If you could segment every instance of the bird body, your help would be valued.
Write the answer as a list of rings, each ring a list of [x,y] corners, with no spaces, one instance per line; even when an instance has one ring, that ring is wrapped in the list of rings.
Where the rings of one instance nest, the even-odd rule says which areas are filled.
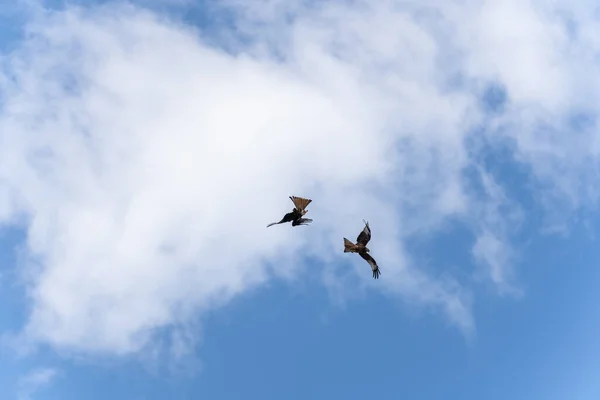
[[[359,243],[355,244],[353,243],[348,239],[344,237],[344,252],[351,252],[355,253],[366,252],[370,252],[370,248],[369,250],[365,245]]]
[[[308,225],[308,223],[312,222],[312,219],[302,217],[308,212],[306,208],[313,200],[295,196],[288,196],[294,204],[294,209],[290,212],[284,215],[284,217],[278,222],[270,223],[267,227],[288,222],[292,222],[292,226]]]
[[[371,231],[368,222],[363,220],[365,224],[364,228],[357,237],[356,244],[344,237],[344,253],[356,253],[359,255],[371,266],[374,279],[378,279],[380,275],[380,270],[374,258],[369,254],[370,250],[367,246],[371,238]],[[314,220],[308,218],[304,218],[304,216],[307,212],[306,208],[313,200],[296,196],[289,196],[290,200],[294,203],[294,207],[292,211],[285,214],[283,218],[278,222],[274,222],[267,225],[267,227],[288,222],[292,222],[292,226],[298,226],[307,225]]]
[[[371,231],[368,222],[363,220],[365,223],[365,227],[358,236],[356,244],[352,243],[351,241],[344,237],[344,253],[348,252],[355,253],[359,254],[371,267],[373,272],[373,278],[378,280],[380,273],[379,268],[374,258],[369,254],[370,250],[366,246],[371,238]]]

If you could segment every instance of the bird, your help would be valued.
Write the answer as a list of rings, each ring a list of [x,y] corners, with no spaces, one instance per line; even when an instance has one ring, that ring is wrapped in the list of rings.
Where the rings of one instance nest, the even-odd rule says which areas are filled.
[[[353,253],[357,253],[371,266],[373,273],[373,278],[378,279],[380,275],[380,271],[376,261],[369,253],[370,249],[366,247],[371,238],[371,231],[368,222],[362,221],[366,224],[364,228],[357,237],[356,244],[352,243],[351,241],[344,237],[344,253],[349,252]]]
[[[292,221],[292,226],[308,225],[313,220],[309,218],[302,218],[307,212],[306,208],[313,200],[295,196],[288,196],[294,204],[294,209],[290,212],[284,215],[284,217],[278,222],[274,222],[267,225],[267,227]]]

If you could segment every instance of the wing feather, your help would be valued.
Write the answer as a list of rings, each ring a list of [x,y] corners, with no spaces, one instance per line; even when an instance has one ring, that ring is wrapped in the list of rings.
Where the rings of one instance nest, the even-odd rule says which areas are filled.
[[[300,197],[294,196],[290,196],[290,198],[294,204],[295,208],[300,211],[302,211],[313,201],[310,199],[308,199]]]
[[[374,258],[369,254],[365,252],[362,252],[358,254],[365,260],[366,260],[371,267],[373,272],[373,277],[374,279],[378,279],[380,274],[380,271],[376,262]]]
[[[367,245],[371,238],[371,231],[368,222],[367,222],[363,220],[365,222],[365,226],[363,230],[358,236],[356,240],[358,244],[362,244],[363,246]]]
[[[311,218],[300,218],[293,221],[292,222],[292,226],[296,226],[307,225],[314,220],[310,219]]]

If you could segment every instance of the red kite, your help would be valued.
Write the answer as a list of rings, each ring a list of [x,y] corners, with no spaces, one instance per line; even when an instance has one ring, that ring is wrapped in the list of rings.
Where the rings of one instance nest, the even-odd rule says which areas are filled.
[[[302,218],[307,212],[306,208],[313,200],[294,196],[289,197],[294,204],[294,209],[290,212],[284,215],[281,221],[272,223],[266,226],[269,227],[273,225],[292,221],[292,226],[307,225],[313,220],[308,218]]]
[[[344,237],[344,252],[358,253],[364,260],[366,260],[371,267],[373,272],[373,279],[379,279],[380,271],[376,262],[373,257],[368,254],[370,251],[366,246],[371,238],[371,231],[368,222],[363,220],[365,223],[365,227],[360,233],[357,238],[357,244],[353,244],[351,241]]]

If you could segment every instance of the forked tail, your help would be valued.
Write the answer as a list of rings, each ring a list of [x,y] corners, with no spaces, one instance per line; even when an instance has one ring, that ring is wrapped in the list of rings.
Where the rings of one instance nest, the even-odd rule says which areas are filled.
[[[351,241],[344,237],[344,252],[354,252],[355,246]]]

